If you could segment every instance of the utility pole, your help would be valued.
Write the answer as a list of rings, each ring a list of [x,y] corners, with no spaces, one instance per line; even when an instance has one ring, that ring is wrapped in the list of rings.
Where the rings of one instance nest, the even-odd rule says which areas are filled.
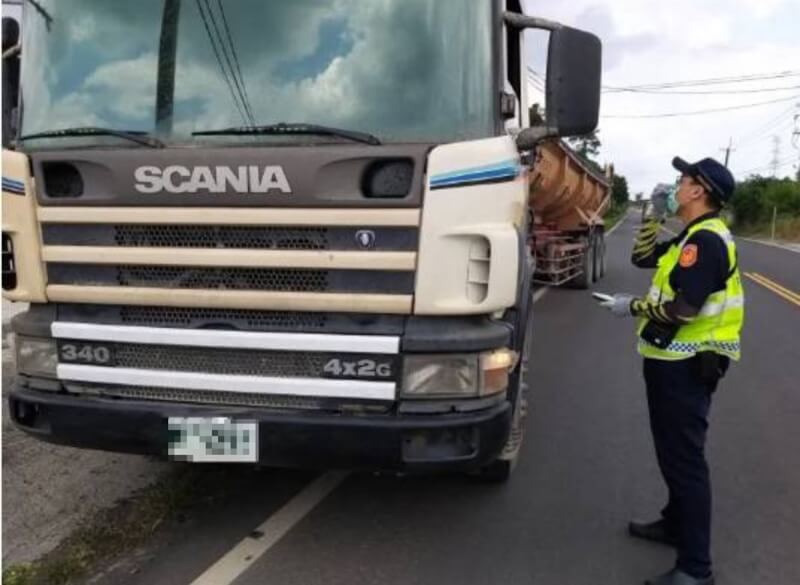
[[[773,135],[772,140],[773,142],[772,159],[770,163],[773,178],[777,178],[778,170],[780,166],[780,146],[781,140],[779,135]]]
[[[729,165],[730,155],[732,151],[735,152],[735,150],[732,146],[732,137],[729,139],[729,143],[727,147],[719,150],[725,152],[724,166],[727,168]]]
[[[796,175],[795,179],[800,182],[800,113],[794,115],[794,128],[792,134],[792,144],[794,148],[798,151],[798,158]],[[800,102],[797,105],[798,110],[800,110]]]
[[[780,165],[780,137],[777,135],[773,135],[773,146],[771,166],[772,170],[772,176],[777,179],[778,169]],[[775,241],[776,226],[777,220],[777,203],[773,207],[771,230],[771,237],[772,241]]]

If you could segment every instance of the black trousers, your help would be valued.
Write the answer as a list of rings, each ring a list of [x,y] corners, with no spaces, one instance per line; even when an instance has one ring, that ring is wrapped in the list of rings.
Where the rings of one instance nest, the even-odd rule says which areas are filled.
[[[661,514],[678,542],[677,568],[697,578],[706,577],[711,571],[710,547],[711,489],[708,465],[705,456],[705,447],[711,396],[717,385],[717,380],[703,379],[699,357],[679,361],[644,359],[644,375],[646,384],[651,428],[659,466],[668,489],[669,499]]]

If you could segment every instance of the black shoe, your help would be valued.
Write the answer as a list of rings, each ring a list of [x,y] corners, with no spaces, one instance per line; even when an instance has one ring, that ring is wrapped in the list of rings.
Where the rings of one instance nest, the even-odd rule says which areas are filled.
[[[714,585],[715,581],[713,575],[703,578],[696,578],[677,569],[674,569],[669,572],[658,577],[645,581],[645,585]]]
[[[667,525],[665,520],[662,519],[657,521],[648,523],[644,523],[633,521],[628,524],[629,535],[639,538],[672,546],[676,546],[677,541],[674,535],[667,529]]]

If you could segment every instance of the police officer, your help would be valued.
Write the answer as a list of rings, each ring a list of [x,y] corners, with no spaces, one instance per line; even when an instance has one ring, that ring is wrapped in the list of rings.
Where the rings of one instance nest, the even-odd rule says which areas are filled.
[[[651,585],[714,585],[710,555],[711,493],[708,467],[704,452],[711,397],[731,361],[740,358],[740,333],[744,316],[744,299],[734,240],[718,213],[733,194],[735,183],[732,175],[722,164],[709,157],[691,165],[677,156],[671,164],[682,174],[679,183],[665,198],[666,208],[678,216],[685,226],[679,235],[662,243],[656,243],[660,220],[649,219],[639,231],[631,259],[637,267],[657,270],[645,299],[618,293],[602,304],[616,315],[637,317],[638,350],[643,357],[650,421],[658,463],[668,489],[668,501],[659,519],[649,522],[630,522],[629,531],[632,536],[677,547],[677,562],[672,571],[646,582]]]

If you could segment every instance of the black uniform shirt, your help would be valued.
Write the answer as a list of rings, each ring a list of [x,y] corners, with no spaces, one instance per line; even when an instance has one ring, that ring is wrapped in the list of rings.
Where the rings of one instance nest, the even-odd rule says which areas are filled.
[[[670,285],[690,306],[700,309],[711,294],[724,289],[731,268],[728,257],[727,245],[717,234],[708,230],[699,230],[687,239],[682,249],[681,260],[670,273]],[[716,217],[718,213],[709,213],[696,219],[686,226],[679,235],[668,241],[656,244],[649,255],[637,257],[634,261],[639,268],[656,267],[658,259],[673,245],[678,244],[685,238],[689,229],[698,223]]]

